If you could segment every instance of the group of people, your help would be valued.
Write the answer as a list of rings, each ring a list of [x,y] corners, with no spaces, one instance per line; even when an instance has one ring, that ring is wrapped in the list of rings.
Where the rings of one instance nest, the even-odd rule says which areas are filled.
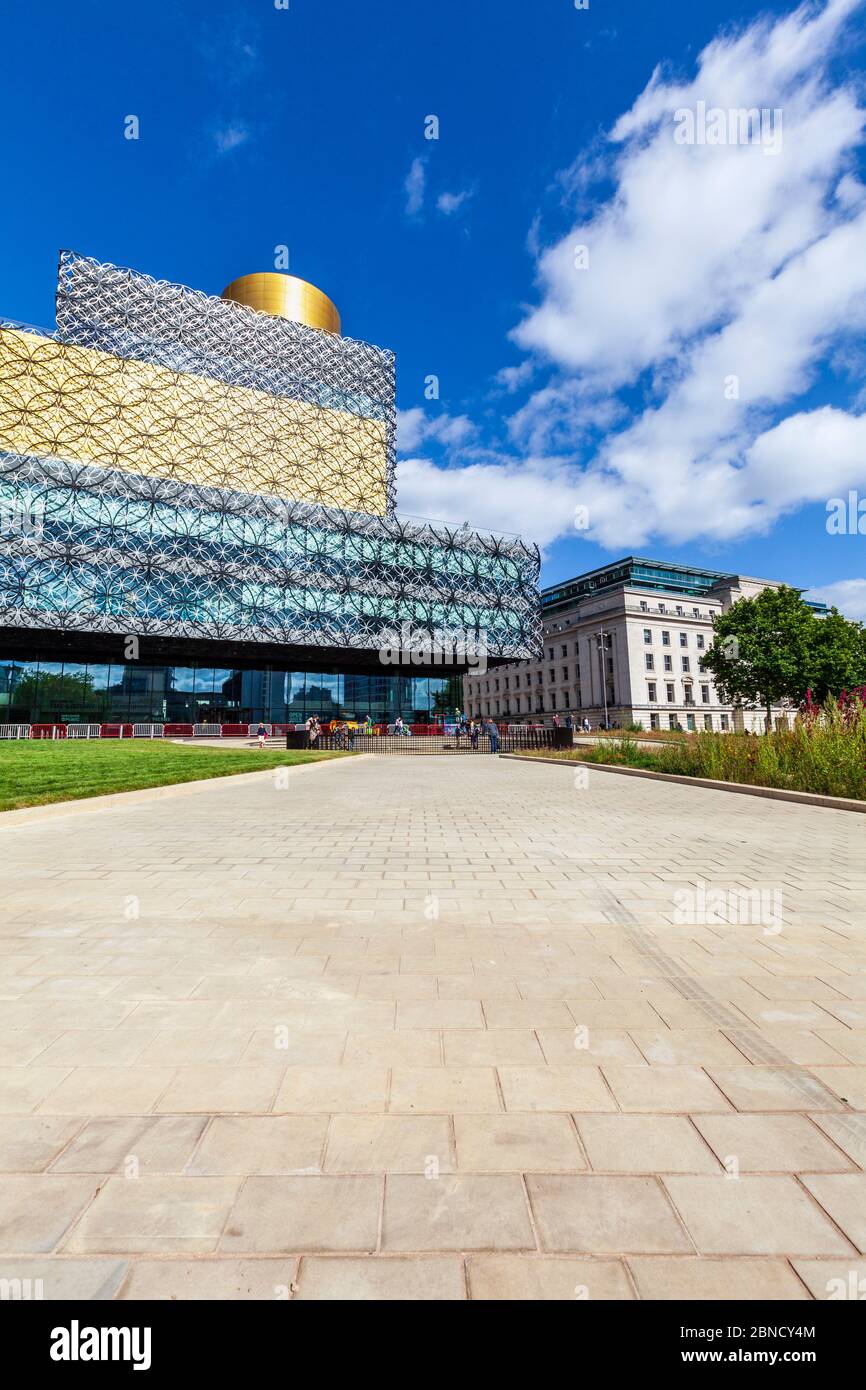
[[[454,720],[455,736],[459,744],[461,738],[466,737],[474,750],[478,748],[479,738],[488,737],[491,752],[497,753],[499,748],[499,728],[490,717],[468,718],[464,712],[456,710]],[[338,746],[348,749],[354,748],[356,733],[369,736],[377,731],[369,714],[358,723],[334,722],[331,727],[331,733],[337,740]],[[589,719],[585,717],[576,726],[572,713],[567,711],[563,722],[558,714],[553,715],[553,727],[590,734],[591,728]],[[314,715],[305,720],[309,746],[314,747],[325,731],[318,716]],[[394,735],[401,737],[412,737],[412,729],[398,713],[394,726]],[[255,733],[261,747],[265,747],[269,731],[261,722]],[[618,727],[608,725],[600,727]]]
[[[571,711],[567,711],[565,716],[564,725],[560,718],[559,714],[554,714],[552,720],[554,728],[564,727],[568,731],[573,732],[577,726],[578,732],[588,733],[591,732],[591,726],[588,718],[585,717],[576,727]]]
[[[489,738],[490,752],[497,753],[499,748],[499,729],[495,722],[491,719],[484,717],[478,720],[473,718],[469,719],[461,712],[455,722],[455,734],[458,744],[463,736],[467,737],[473,750],[478,748],[479,738],[483,736]]]
[[[372,733],[372,722],[368,715],[366,724],[358,725],[344,720],[332,722],[330,726],[331,736],[335,738],[338,747],[345,749],[353,749],[357,732]],[[317,716],[310,716],[307,720],[305,726],[307,731],[309,747],[314,747],[323,734],[328,731],[322,724]]]

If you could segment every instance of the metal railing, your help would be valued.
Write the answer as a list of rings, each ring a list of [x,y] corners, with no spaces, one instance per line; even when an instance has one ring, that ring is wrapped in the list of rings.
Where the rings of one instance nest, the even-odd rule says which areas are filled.
[[[354,734],[354,738],[330,734],[321,736],[312,744],[301,734],[287,736],[287,748],[307,747],[324,751],[350,751],[380,755],[424,756],[435,755],[463,755],[476,756],[536,749],[564,748],[572,745],[571,732],[563,729],[503,729],[497,739],[492,739],[486,734],[480,734],[474,739],[467,733],[460,734],[416,736]]]

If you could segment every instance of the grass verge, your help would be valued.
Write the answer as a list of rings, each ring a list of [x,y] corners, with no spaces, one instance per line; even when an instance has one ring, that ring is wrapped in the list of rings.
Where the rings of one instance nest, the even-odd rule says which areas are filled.
[[[250,772],[350,756],[345,753],[312,753],[301,751],[244,750],[194,747],[158,741],[129,741],[66,740],[60,741],[0,741],[0,811]]]

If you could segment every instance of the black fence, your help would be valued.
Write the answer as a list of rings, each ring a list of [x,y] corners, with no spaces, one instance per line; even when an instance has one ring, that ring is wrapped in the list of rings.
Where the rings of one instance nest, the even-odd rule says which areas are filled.
[[[511,729],[503,727],[497,743],[485,734],[481,734],[473,741],[468,734],[430,735],[370,735],[357,733],[354,737],[337,734],[321,735],[312,745],[306,733],[291,733],[287,735],[287,748],[313,748],[325,751],[351,751],[383,755],[388,754],[421,756],[428,755],[485,755],[539,749],[571,748],[573,740],[572,732],[564,729]]]

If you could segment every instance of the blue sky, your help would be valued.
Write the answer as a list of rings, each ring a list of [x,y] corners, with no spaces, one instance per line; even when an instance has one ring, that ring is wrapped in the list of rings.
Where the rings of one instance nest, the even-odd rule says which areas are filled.
[[[57,252],[62,246],[217,293],[236,275],[273,267],[275,247],[288,245],[291,271],[318,284],[339,304],[345,332],[395,349],[398,363],[401,511],[523,532],[544,546],[543,582],[551,583],[629,552],[784,579],[827,595],[852,615],[866,617],[866,535],[828,535],[826,500],[866,488],[866,197],[861,184],[866,20],[861,0],[757,5],[728,0],[594,0],[582,11],[570,0],[306,0],[113,6],[48,2],[5,14],[3,270],[0,315],[50,326]],[[779,134],[776,152],[753,143],[678,144],[675,115],[703,103],[711,109],[767,108]],[[139,139],[124,139],[126,116],[139,117]],[[424,398],[429,377],[438,377],[439,400]],[[429,116],[438,117],[438,140],[424,138]]]

